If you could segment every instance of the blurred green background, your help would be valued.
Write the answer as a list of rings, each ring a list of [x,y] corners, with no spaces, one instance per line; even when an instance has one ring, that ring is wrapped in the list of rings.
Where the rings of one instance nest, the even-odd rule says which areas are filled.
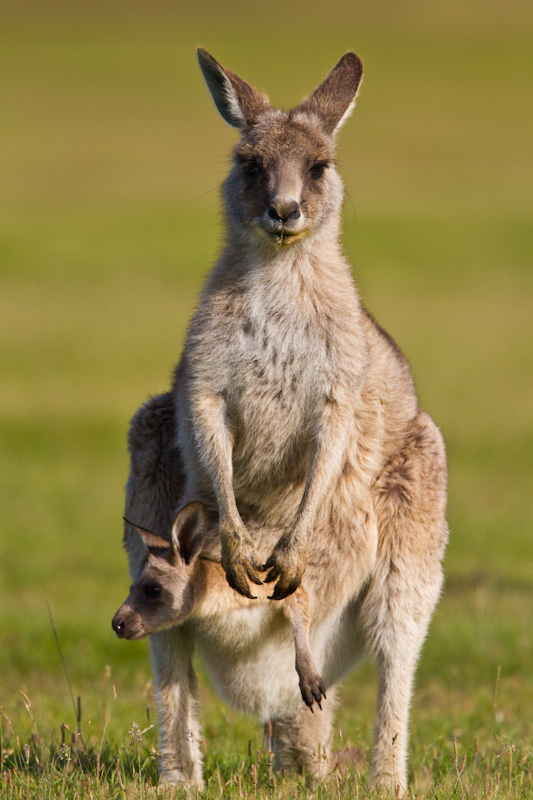
[[[412,366],[423,405],[443,431],[449,452],[451,540],[446,564],[447,582],[420,667],[412,731],[426,740],[490,729],[522,742],[527,740],[533,696],[531,615],[533,610],[532,463],[533,223],[533,7],[530,0],[470,0],[383,2],[336,0],[251,5],[244,2],[35,2],[4,3],[0,28],[2,123],[0,155],[0,433],[1,514],[0,569],[0,703],[18,731],[29,725],[18,690],[26,691],[44,728],[73,716],[48,616],[49,603],[75,692],[83,696],[85,716],[102,720],[116,684],[115,730],[152,705],[146,645],[120,642],[111,634],[110,618],[126,594],[129,581],[121,545],[121,519],[127,467],[126,435],[129,418],[148,395],[166,390],[202,282],[220,245],[219,188],[236,135],[218,116],[198,71],[194,49],[199,43],[286,108],[314,89],[345,50],[353,49],[364,59],[365,75],[355,113],[339,135],[338,161],[347,188],[343,239],[366,304],[404,350]],[[369,747],[375,684],[367,667],[345,685],[340,722]],[[207,688],[208,719],[229,719]],[[207,737],[226,728],[205,727]]]

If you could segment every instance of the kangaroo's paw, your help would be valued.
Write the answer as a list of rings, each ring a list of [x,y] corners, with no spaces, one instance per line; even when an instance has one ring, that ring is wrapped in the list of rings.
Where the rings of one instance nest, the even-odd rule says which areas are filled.
[[[248,536],[244,537],[234,534],[222,536],[222,565],[225,571],[228,584],[237,592],[250,599],[257,599],[250,591],[248,580],[257,585],[262,585],[262,580],[259,574],[261,567],[252,542]]]
[[[297,589],[301,582],[307,562],[307,552],[298,547],[294,542],[294,537],[286,533],[278,542],[263,569],[269,571],[265,579],[265,584],[278,580],[269,599],[280,600],[291,594]]]

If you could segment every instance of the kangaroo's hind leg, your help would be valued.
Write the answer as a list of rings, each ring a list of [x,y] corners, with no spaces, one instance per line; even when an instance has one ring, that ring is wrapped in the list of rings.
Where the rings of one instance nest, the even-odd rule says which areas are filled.
[[[320,780],[331,771],[331,761],[329,757],[329,749],[333,717],[336,706],[336,691],[334,686],[328,688],[327,699],[322,700],[322,709],[313,714],[303,703],[295,712],[280,716],[272,721],[273,741],[276,768],[283,770],[288,769],[303,773],[312,781]]]
[[[434,607],[438,599],[442,582],[441,562],[448,537],[448,531],[444,515],[446,498],[446,467],[443,443],[439,432],[427,415],[420,413],[414,421],[411,434],[401,452],[388,464],[376,485],[375,500],[379,531],[377,567],[360,610],[360,617],[368,647],[376,662],[379,678],[378,701],[373,768],[374,778],[377,783],[403,795],[407,788],[407,773],[406,769],[409,707],[416,665]]]

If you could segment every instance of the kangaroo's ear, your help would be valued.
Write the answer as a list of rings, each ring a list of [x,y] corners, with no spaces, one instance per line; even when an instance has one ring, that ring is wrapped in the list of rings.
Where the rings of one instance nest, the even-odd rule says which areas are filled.
[[[361,81],[363,70],[362,60],[353,52],[347,52],[311,96],[303,101],[295,110],[317,115],[326,133],[331,135],[341,126],[351,113],[355,105],[356,95]]]
[[[207,528],[207,513],[203,504],[198,501],[194,501],[183,507],[178,513],[174,521],[172,528],[172,539],[174,550],[180,555],[182,559],[187,565],[193,562],[200,553],[205,543]]]
[[[256,122],[260,114],[271,107],[267,97],[256,90],[241,78],[223,67],[203,48],[198,48],[197,52],[199,64],[208,87],[218,110],[227,123],[235,127],[241,128],[252,125]]]
[[[155,533],[133,523],[124,517],[124,521],[139,533],[146,547],[150,550],[170,550],[172,547],[172,543]]]

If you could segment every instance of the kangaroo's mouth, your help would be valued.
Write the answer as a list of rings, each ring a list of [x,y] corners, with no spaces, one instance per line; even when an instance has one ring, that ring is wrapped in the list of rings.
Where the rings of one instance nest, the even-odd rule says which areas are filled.
[[[277,230],[270,230],[263,228],[262,229],[270,241],[281,247],[287,247],[299,241],[308,236],[310,232],[308,229],[292,232],[283,229]]]

